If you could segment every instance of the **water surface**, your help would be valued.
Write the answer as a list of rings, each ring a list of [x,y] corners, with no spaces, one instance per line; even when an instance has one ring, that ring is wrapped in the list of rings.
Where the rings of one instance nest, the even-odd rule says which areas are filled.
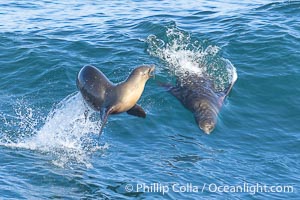
[[[0,170],[0,196],[4,199],[206,199],[299,199],[300,141],[299,135],[300,91],[300,56],[300,1],[294,1],[199,1],[89,1],[81,2],[72,0],[55,2],[45,1],[12,1],[0,3],[0,59],[1,69],[0,90],[0,153],[2,160]],[[78,71],[86,64],[92,64],[99,68],[115,83],[125,79],[133,68],[142,64],[156,64],[156,78],[148,81],[140,103],[147,113],[146,120],[123,114],[111,117],[100,140],[97,140],[99,115],[93,112],[86,123],[83,114],[85,108],[75,82]],[[239,77],[230,95],[226,100],[220,113],[217,127],[211,135],[205,135],[195,124],[192,113],[185,109],[159,82],[174,83],[177,69],[198,70],[198,64],[207,60],[203,53],[208,48],[213,61],[219,60],[209,73],[216,81],[217,89],[222,89],[229,82],[230,73],[222,61],[226,61],[236,68]],[[238,186],[246,183],[252,186],[257,184],[271,186],[293,186],[294,192],[211,192],[208,187],[201,191],[203,184]],[[152,184],[157,183],[170,187],[174,184],[199,186],[199,192],[158,192],[136,191],[138,183]],[[180,48],[165,48],[176,42]],[[133,192],[125,191],[128,184],[133,186]],[[161,46],[155,46],[155,41],[162,42]]]

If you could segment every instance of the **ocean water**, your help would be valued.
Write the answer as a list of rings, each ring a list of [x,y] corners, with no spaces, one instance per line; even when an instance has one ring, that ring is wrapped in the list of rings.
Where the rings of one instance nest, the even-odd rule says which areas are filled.
[[[206,0],[198,1],[185,0],[169,1],[74,1],[24,1],[0,1],[0,64],[1,68],[0,89],[0,199],[284,199],[299,199],[300,153],[300,1],[230,1],[224,0],[210,1]],[[142,119],[123,114],[110,117],[99,141],[99,113],[91,113],[86,122],[84,118],[85,105],[76,87],[76,75],[85,64],[92,64],[100,69],[114,82],[124,81],[133,68],[143,64],[156,64],[155,79],[150,79],[139,102],[147,113],[147,119]],[[216,91],[222,91],[232,81],[233,73],[237,72],[238,78],[220,113],[216,129],[208,136],[197,127],[192,114],[160,84],[172,84],[186,71],[208,75],[214,82]]]

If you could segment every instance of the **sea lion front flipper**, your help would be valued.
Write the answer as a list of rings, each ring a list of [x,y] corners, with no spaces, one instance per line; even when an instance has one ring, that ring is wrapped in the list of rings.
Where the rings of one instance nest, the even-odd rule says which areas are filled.
[[[87,122],[89,111],[87,108],[84,112],[85,124]]]
[[[237,80],[238,76],[236,71],[235,68],[232,75],[232,79],[230,84],[228,88],[226,88],[225,92],[225,96],[229,96],[228,95],[230,92],[233,86]]]
[[[223,103],[223,102],[227,96],[228,96],[232,89],[238,77],[236,72],[234,69],[231,82],[227,88],[223,91],[216,94],[219,96],[218,102],[219,104],[219,107],[221,107]]]
[[[130,110],[127,111],[128,114],[133,115],[139,117],[146,118],[146,114],[142,107],[136,104],[135,103],[135,107],[134,105]]]

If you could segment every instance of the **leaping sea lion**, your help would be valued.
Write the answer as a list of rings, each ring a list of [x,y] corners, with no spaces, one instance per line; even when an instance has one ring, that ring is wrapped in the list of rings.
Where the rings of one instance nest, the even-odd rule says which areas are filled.
[[[236,71],[235,70],[230,84],[228,88],[223,91],[219,92],[214,91],[212,82],[208,79],[195,74],[186,75],[177,80],[176,86],[170,88],[171,94],[175,96],[182,104],[194,114],[195,120],[200,129],[202,129],[206,134],[210,134],[214,130],[217,120],[218,114],[222,106],[224,100],[231,90],[234,84],[237,79]]]
[[[146,83],[149,78],[153,76],[155,68],[154,66],[141,66],[134,69],[125,81],[117,84],[112,83],[102,72],[95,67],[90,65],[87,65],[82,68],[78,74],[77,79],[77,86],[83,97],[88,106],[94,110],[100,112],[102,124],[101,123],[99,137],[101,133],[104,126],[107,121],[109,115],[114,114],[125,112],[129,114],[144,118],[146,117],[146,114],[142,107],[136,104],[143,92]]]

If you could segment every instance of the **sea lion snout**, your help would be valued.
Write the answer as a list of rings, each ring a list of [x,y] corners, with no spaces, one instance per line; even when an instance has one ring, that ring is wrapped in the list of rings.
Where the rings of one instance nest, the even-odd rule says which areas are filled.
[[[214,129],[215,127],[215,123],[214,121],[210,119],[205,119],[207,120],[201,121],[198,123],[200,129],[202,129],[206,134],[210,134]]]
[[[140,66],[136,68],[132,71],[131,75],[139,76],[146,80],[147,80],[152,77],[154,76],[155,66],[153,65],[150,66],[146,65],[142,65],[144,66]]]
[[[149,70],[148,73],[149,78],[150,77],[154,77],[155,76],[154,71],[155,71],[155,67],[156,66],[152,65]]]

